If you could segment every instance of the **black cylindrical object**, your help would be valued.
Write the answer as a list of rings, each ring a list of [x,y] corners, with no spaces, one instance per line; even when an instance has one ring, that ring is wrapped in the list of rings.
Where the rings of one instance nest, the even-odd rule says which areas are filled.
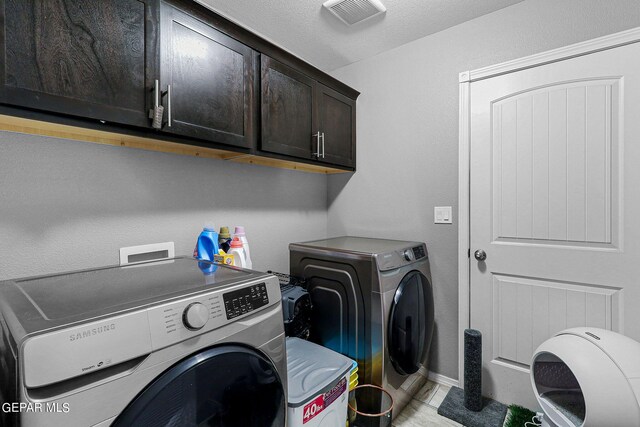
[[[473,411],[480,411],[482,408],[482,352],[482,335],[480,331],[472,329],[466,329],[464,332],[464,404],[467,409]]]

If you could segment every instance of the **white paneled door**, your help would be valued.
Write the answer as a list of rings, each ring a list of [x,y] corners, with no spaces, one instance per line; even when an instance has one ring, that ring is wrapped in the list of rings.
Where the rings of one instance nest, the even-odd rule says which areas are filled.
[[[640,341],[640,42],[477,81],[470,83],[470,325],[483,333],[483,393],[505,403],[517,403],[533,408],[537,406],[529,379],[529,362],[537,346],[558,331],[570,327],[591,326],[615,330]],[[486,259],[480,262],[473,255],[478,249],[486,252]]]

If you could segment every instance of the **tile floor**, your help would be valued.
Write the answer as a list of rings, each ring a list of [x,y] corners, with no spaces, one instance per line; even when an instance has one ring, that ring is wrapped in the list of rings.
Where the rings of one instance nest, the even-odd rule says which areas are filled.
[[[393,423],[394,427],[455,426],[460,426],[462,425],[437,414],[437,409],[444,399],[451,387],[444,385],[428,381],[414,397],[412,400],[396,418]]]

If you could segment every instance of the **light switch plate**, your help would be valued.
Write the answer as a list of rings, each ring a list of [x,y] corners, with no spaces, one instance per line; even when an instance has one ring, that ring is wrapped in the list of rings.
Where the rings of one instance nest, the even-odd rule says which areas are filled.
[[[452,206],[445,206],[443,207],[434,207],[434,223],[439,224],[452,224]]]

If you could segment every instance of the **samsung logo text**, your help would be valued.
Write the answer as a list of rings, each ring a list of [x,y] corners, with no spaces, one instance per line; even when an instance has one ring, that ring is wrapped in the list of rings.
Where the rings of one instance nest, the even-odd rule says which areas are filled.
[[[111,323],[113,324],[109,324],[93,328],[83,330],[79,332],[69,335],[69,341],[73,342],[93,336],[112,331],[116,330],[116,323]]]

